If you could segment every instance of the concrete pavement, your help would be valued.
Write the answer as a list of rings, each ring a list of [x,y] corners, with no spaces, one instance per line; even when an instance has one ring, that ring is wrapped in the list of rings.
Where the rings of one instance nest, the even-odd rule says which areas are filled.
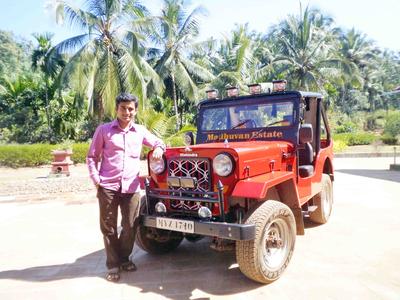
[[[134,259],[139,269],[133,273],[123,273],[120,283],[115,284],[104,281],[105,259],[98,221],[98,209],[92,195],[87,195],[86,201],[69,201],[64,198],[50,199],[34,202],[12,202],[0,203],[0,229],[2,236],[0,247],[0,299],[40,299],[44,300],[63,299],[208,299],[400,299],[400,219],[398,215],[400,208],[400,172],[388,171],[392,158],[341,158],[335,160],[334,207],[330,221],[326,225],[316,226],[307,222],[306,235],[297,237],[295,251],[288,268],[279,280],[269,285],[260,285],[249,280],[241,274],[236,264],[233,252],[219,253],[209,249],[207,238],[195,244],[184,242],[175,252],[161,256],[151,256],[137,248],[134,249]]]

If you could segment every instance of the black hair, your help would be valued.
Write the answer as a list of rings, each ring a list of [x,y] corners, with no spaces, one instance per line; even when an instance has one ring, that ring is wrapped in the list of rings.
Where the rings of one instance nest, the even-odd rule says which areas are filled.
[[[121,102],[134,102],[136,110],[138,107],[139,102],[137,97],[129,93],[123,92],[116,97],[116,107],[118,107]]]

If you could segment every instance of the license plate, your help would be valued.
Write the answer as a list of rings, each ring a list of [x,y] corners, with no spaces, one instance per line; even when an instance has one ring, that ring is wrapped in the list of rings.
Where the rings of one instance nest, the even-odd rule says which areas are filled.
[[[194,222],[190,221],[174,219],[169,218],[157,217],[156,220],[156,227],[160,229],[170,230],[188,233],[194,233]]]

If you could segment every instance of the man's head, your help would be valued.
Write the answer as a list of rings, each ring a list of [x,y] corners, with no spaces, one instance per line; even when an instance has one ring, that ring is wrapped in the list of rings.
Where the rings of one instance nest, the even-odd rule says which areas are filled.
[[[130,93],[122,92],[116,98],[116,108],[118,109],[119,104],[122,102],[133,102],[135,106],[136,111],[138,107],[138,98]]]
[[[129,125],[130,122],[133,121],[136,114],[137,113],[138,101],[137,97],[132,95],[128,93],[122,93],[117,96],[116,101],[116,106],[117,118],[121,127],[124,128]]]

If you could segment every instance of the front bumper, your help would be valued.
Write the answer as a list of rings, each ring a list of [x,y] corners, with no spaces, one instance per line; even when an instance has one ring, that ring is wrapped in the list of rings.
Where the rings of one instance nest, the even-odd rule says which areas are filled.
[[[251,224],[240,224],[221,222],[198,221],[194,221],[194,230],[193,234],[217,237],[225,239],[234,240],[251,240],[255,238],[255,225]],[[142,215],[142,225],[149,227],[157,228],[157,216]]]

